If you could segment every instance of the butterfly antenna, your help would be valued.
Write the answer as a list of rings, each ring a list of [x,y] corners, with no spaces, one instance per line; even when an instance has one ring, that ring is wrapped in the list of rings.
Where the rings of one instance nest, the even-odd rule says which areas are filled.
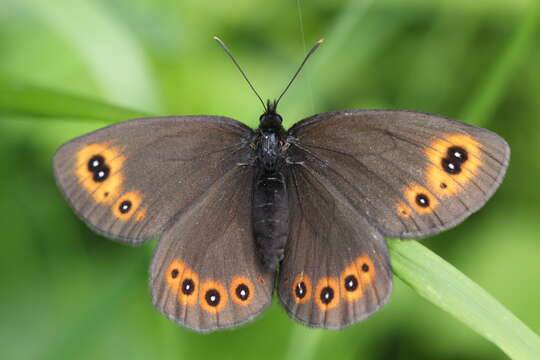
[[[275,104],[276,107],[280,100],[287,91],[294,81],[300,72],[310,56],[313,54],[324,41],[324,39],[320,39],[320,40],[316,42],[307,54],[297,70],[293,76],[284,90],[278,98],[275,103],[276,105]]]
[[[232,54],[228,48],[221,39],[216,36],[212,37],[223,49],[232,60],[247,82],[262,104],[266,112],[267,108],[264,102],[261,97],[252,84],[245,73]]]

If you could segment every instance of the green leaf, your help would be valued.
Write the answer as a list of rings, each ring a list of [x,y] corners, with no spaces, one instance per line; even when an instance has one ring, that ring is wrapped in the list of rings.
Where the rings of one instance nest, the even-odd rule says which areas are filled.
[[[420,295],[426,299],[452,315],[497,346],[513,359],[540,359],[540,338],[488,293],[454,267],[422,245],[415,241],[390,240],[389,244],[394,274],[416,291]]]
[[[54,90],[3,80],[2,90],[0,92],[0,114],[11,114],[15,115],[62,118],[93,120],[97,120],[109,122],[116,122],[133,118],[147,116],[145,113],[112,105],[102,102],[59,92]]]

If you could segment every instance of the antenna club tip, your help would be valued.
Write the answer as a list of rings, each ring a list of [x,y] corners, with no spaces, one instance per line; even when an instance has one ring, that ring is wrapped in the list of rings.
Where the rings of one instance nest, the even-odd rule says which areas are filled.
[[[322,38],[316,42],[319,44],[321,44],[325,42],[325,40],[326,39]]]

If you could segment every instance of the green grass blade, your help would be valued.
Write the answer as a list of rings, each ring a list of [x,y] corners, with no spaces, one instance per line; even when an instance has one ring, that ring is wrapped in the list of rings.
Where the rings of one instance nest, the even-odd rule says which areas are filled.
[[[63,93],[48,89],[3,81],[2,89],[0,92],[0,113],[17,115],[76,119],[95,120],[110,122],[116,122],[149,115],[142,112],[128,109],[112,105],[102,102],[83,98]]]
[[[488,75],[486,79],[481,85],[476,96],[472,96],[472,102],[466,109],[461,117],[465,121],[476,124],[481,126],[486,123],[499,102],[509,88],[509,83],[521,65],[525,64],[528,58],[528,54],[535,48],[530,44],[534,44],[540,18],[540,5],[537,3],[532,3],[526,15],[514,32],[508,43],[507,47],[494,66],[492,71]]]
[[[540,359],[540,338],[495,299],[471,280],[451,265],[422,245],[415,241],[408,241],[390,240],[389,243],[394,274],[407,284],[423,297],[455,317],[475,331],[496,345],[512,359]]]

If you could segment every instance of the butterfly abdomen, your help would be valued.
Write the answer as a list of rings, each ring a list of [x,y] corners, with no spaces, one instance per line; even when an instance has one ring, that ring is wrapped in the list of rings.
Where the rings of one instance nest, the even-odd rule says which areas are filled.
[[[252,211],[253,217],[253,230],[260,261],[266,270],[275,270],[282,259],[284,255],[284,250],[288,235],[288,223],[289,213],[287,191],[284,173],[280,171],[275,173],[261,171],[255,177],[253,192],[253,207]]]

